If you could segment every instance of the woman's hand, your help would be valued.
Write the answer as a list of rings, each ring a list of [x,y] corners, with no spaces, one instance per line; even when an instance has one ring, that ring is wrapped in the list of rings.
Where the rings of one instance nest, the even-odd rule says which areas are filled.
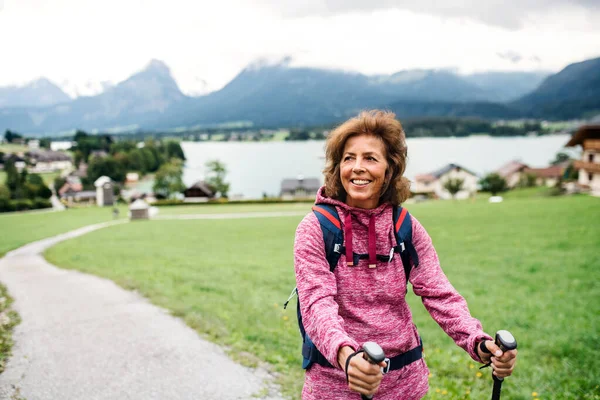
[[[501,349],[492,341],[485,341],[485,345],[491,353],[487,353],[480,350],[480,344],[476,345],[477,352],[482,361],[487,364],[491,362],[491,366],[493,370],[493,375],[499,378],[504,378],[512,374],[516,361],[517,353],[517,349],[511,350],[503,353]]]
[[[372,364],[363,358],[363,354],[361,353],[351,358],[346,372],[348,377],[348,385],[351,390],[365,395],[372,396],[377,392],[383,376],[381,368],[386,366],[385,361],[378,364]],[[351,347],[345,346],[338,351],[338,362],[343,371],[345,369],[347,359],[354,351]]]

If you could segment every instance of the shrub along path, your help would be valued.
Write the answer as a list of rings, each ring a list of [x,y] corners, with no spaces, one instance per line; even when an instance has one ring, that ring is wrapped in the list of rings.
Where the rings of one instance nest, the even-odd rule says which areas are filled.
[[[252,398],[275,399],[281,398],[277,389],[271,382],[271,378],[264,370],[246,368],[231,361],[221,348],[200,338],[197,333],[164,310],[152,305],[136,293],[123,290],[111,281],[82,273],[59,269],[45,261],[40,254],[49,247],[59,242],[105,227],[126,222],[123,220],[93,225],[26,245],[7,254],[0,262],[0,281],[4,282],[15,300],[15,307],[23,322],[15,328],[13,354],[0,378],[0,398],[53,399],[80,399],[84,398],[105,399],[197,399],[201,398],[242,399]],[[250,217],[241,213],[240,217]]]

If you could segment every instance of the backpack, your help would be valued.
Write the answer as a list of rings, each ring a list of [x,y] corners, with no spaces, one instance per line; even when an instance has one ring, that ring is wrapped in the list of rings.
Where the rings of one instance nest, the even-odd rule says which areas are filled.
[[[415,268],[419,265],[418,256],[412,242],[412,221],[407,210],[399,206],[394,206],[393,213],[393,223],[396,241],[397,245],[392,250],[389,255],[377,255],[377,259],[381,261],[391,261],[395,252],[401,257],[408,287],[412,259]],[[320,224],[323,236],[327,260],[332,273],[335,269],[340,257],[345,251],[341,222],[335,206],[327,204],[316,204],[312,208]],[[299,298],[297,304],[297,318],[299,327],[303,340],[302,352],[303,360],[302,369],[308,369],[314,362],[324,366],[333,367],[316,347],[306,332],[303,325]],[[359,259],[368,259],[368,254],[353,254],[354,265],[358,265]],[[285,310],[289,302],[299,292],[295,287],[284,305]]]

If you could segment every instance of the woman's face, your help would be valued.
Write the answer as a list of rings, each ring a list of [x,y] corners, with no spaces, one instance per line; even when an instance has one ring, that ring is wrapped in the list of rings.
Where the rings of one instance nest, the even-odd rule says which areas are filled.
[[[340,170],[340,177],[344,188],[347,194],[346,202],[349,206],[366,209],[372,209],[378,206],[382,188],[384,184],[386,172],[388,166],[385,147],[383,141],[378,137],[371,135],[361,134],[363,135],[352,136],[346,141],[341,161]]]

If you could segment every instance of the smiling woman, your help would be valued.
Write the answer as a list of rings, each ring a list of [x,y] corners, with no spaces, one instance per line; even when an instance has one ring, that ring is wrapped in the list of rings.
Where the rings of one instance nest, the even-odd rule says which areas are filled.
[[[325,185],[317,194],[316,205],[297,227],[294,247],[296,280],[300,315],[300,328],[304,338],[303,355],[306,372],[302,396],[304,400],[327,399],[354,399],[358,393],[383,400],[402,399],[418,400],[427,394],[429,370],[422,356],[422,342],[412,319],[412,313],[405,298],[409,281],[433,318],[451,338],[477,362],[490,363],[497,377],[511,376],[516,358],[516,350],[502,351],[483,330],[480,322],[471,316],[465,300],[452,286],[442,270],[430,237],[420,223],[399,205],[409,196],[409,183],[403,175],[406,167],[407,148],[403,128],[393,113],[374,110],[364,112],[344,123],[330,133],[326,145]],[[389,359],[373,365],[357,355],[366,343],[375,339]]]

